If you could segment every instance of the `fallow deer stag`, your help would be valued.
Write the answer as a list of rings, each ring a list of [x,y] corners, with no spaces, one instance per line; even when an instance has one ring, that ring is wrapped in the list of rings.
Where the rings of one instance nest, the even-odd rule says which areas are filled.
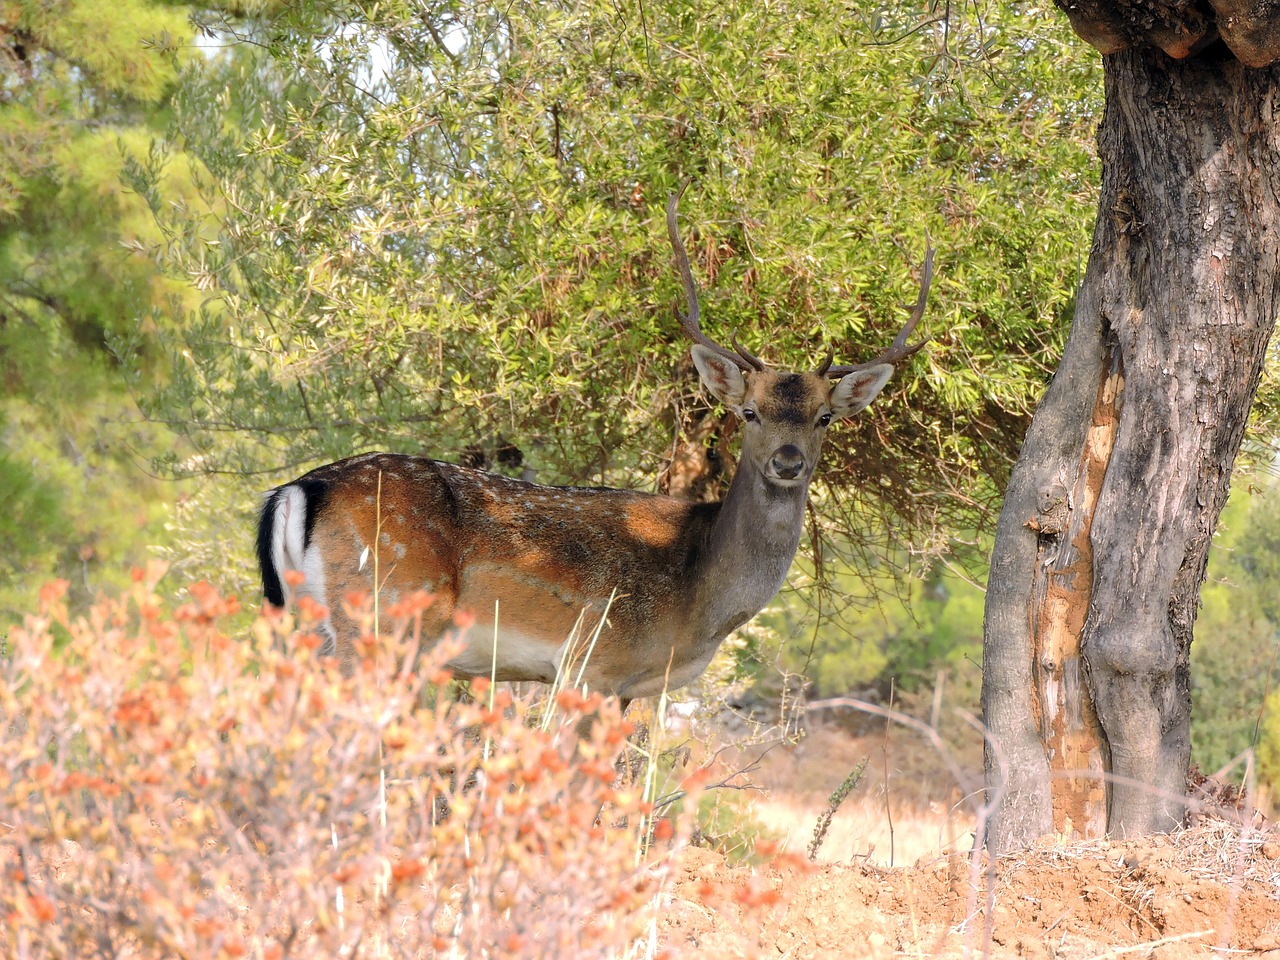
[[[719,503],[695,503],[630,490],[544,486],[417,456],[373,452],[322,466],[265,496],[256,544],[267,602],[282,607],[295,592],[312,598],[329,609],[322,650],[353,669],[358,628],[341,602],[349,590],[378,591],[385,604],[419,589],[435,594],[423,632],[438,638],[461,610],[475,617],[463,650],[447,664],[455,676],[552,683],[566,676],[619,699],[624,710],[631,699],[685,686],[700,676],[724,638],[762,610],[783,584],[801,537],[808,490],[828,425],[865,408],[885,386],[896,364],[924,345],[906,343],[925,309],[932,271],[932,250],[926,251],[920,294],[907,323],[889,348],[869,363],[833,367],[831,353],[815,372],[777,372],[737,344],[730,351],[701,332],[697,289],[677,224],[678,193],[667,203],[667,226],[688,305],[681,326],[695,342],[691,355],[705,387],[743,422],[742,456],[726,497]],[[288,570],[304,575],[296,589],[286,584]]]

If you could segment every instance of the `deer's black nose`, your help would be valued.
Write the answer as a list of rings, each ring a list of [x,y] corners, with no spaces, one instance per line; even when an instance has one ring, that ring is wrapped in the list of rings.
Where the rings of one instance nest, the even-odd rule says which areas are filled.
[[[777,449],[772,458],[772,465],[775,475],[780,479],[793,479],[799,476],[805,465],[803,452],[795,444],[787,444]]]

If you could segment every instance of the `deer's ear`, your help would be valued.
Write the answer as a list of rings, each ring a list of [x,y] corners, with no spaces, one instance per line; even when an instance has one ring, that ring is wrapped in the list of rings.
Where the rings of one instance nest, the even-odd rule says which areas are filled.
[[[735,412],[739,411],[745,399],[747,387],[742,373],[737,364],[699,343],[691,347],[691,355],[703,383],[711,394]]]
[[[849,417],[859,412],[871,403],[887,383],[894,370],[891,364],[880,364],[867,369],[848,374],[837,382],[831,391],[829,401],[833,414],[838,417]]]

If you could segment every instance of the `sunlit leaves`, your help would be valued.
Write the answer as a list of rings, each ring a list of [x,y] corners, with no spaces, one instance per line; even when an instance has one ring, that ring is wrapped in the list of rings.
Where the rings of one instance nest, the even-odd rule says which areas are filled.
[[[661,214],[668,193],[693,176],[681,211],[710,333],[726,340],[735,329],[748,346],[780,365],[813,366],[830,340],[852,361],[891,338],[913,297],[927,233],[941,253],[926,327],[934,342],[865,418],[833,435],[831,483],[870,491],[891,461],[897,481],[881,497],[898,514],[943,515],[980,487],[993,493],[1017,444],[1018,430],[990,430],[991,419],[1023,424],[1052,368],[1088,236],[1096,175],[1089,147],[1099,94],[1095,59],[1037,5],[1011,4],[945,26],[924,9],[835,12],[809,1],[620,7],[592,0],[548,4],[336,7],[312,5],[261,25],[268,53],[246,47],[191,74],[177,110],[185,145],[206,160],[215,225],[157,210],[172,233],[171,267],[207,286],[212,298],[175,347],[189,368],[155,404],[158,414],[196,434],[211,428],[185,412],[216,401],[222,433],[203,467],[238,472],[321,460],[377,446],[452,457],[464,449],[513,441],[541,479],[645,483],[671,438],[658,434],[653,416],[693,383],[670,384],[683,345],[670,309],[680,299]]]

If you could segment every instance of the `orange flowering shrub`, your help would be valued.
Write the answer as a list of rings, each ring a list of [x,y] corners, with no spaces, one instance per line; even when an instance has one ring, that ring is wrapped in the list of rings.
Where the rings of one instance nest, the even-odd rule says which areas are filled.
[[[315,655],[316,637],[305,622],[295,631],[283,617],[258,618],[247,636],[228,637],[219,625],[238,605],[205,583],[190,587],[190,601],[167,614],[154,592],[158,570],[138,574],[126,596],[101,602],[83,619],[68,619],[57,583],[42,593],[41,609],[0,648],[0,857],[0,955],[31,957],[568,957],[615,956],[628,952],[651,925],[671,845],[681,842],[686,828],[666,822],[656,831],[641,791],[619,786],[612,771],[626,732],[615,707],[574,694],[558,698],[565,723],[526,723],[529,705],[473,683],[474,703],[442,696],[449,641],[418,655],[416,624],[427,600],[404,604],[404,628],[367,646],[374,653],[350,679]],[[598,713],[588,740],[578,740],[573,727],[584,711]]]

